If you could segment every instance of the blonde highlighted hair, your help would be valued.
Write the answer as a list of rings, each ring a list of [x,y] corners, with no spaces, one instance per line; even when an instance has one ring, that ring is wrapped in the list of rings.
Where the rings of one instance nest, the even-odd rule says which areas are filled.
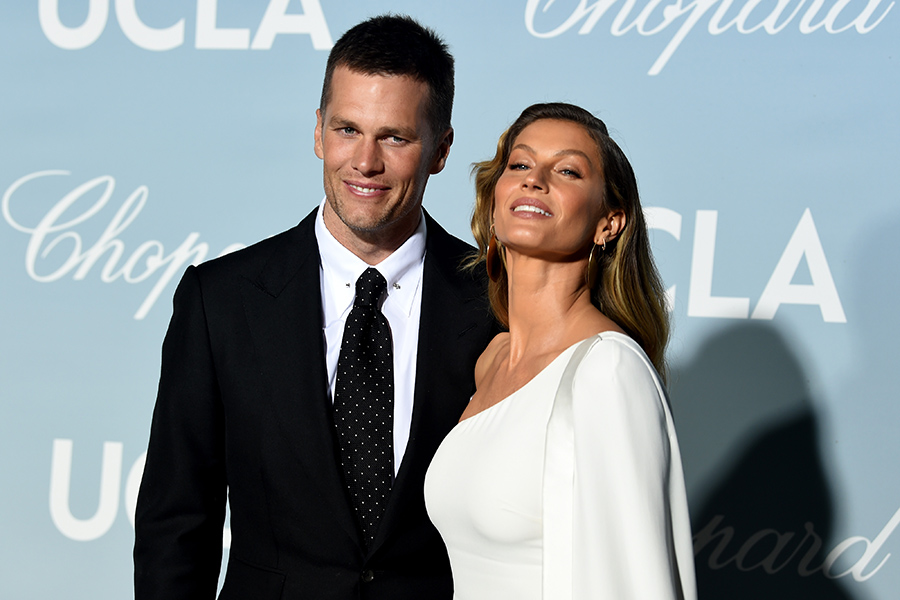
[[[485,261],[492,231],[495,186],[507,166],[514,141],[526,127],[536,121],[547,119],[572,122],[582,126],[597,144],[604,184],[603,199],[605,211],[622,210],[626,215],[624,228],[616,238],[608,243],[604,252],[595,249],[599,272],[591,292],[592,303],[619,326],[640,345],[664,381],[667,373],[665,355],[670,326],[663,283],[652,257],[645,220],[632,167],[619,146],[610,138],[605,124],[586,110],[567,103],[545,103],[529,106],[500,137],[495,155],[492,159],[473,165],[477,198],[470,226],[479,249],[468,265],[474,267]],[[502,264],[499,277],[489,283],[488,295],[492,309],[500,322],[508,327],[508,279],[504,260]],[[501,249],[499,253],[502,258],[505,251]]]

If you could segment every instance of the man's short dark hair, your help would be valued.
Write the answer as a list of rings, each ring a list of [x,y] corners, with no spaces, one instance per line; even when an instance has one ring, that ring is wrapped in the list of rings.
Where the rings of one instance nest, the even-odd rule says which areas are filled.
[[[370,75],[393,76],[406,76],[428,84],[430,97],[427,113],[432,132],[437,136],[450,128],[454,90],[454,60],[442,39],[432,30],[423,26],[409,16],[388,14],[374,17],[360,23],[343,34],[333,47],[328,57],[319,108],[324,112],[330,98],[331,82],[335,68],[342,66],[355,72]]]

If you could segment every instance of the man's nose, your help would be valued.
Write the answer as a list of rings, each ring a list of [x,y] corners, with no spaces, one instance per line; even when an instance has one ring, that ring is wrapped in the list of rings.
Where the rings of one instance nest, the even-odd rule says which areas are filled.
[[[352,167],[364,175],[369,176],[383,172],[384,165],[381,154],[381,149],[378,140],[364,138],[359,140],[353,156]]]

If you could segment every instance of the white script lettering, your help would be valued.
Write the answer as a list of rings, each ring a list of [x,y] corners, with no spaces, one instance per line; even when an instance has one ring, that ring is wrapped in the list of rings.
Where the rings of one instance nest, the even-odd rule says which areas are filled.
[[[138,320],[145,317],[169,282],[189,264],[199,264],[209,253],[208,243],[198,243],[199,233],[193,232],[171,253],[166,255],[162,242],[151,240],[141,243],[120,266],[125,250],[125,243],[118,238],[134,221],[145,205],[149,192],[147,186],[140,186],[126,198],[92,246],[85,249],[82,237],[75,228],[98,214],[112,197],[115,185],[114,179],[108,175],[95,178],[78,186],[53,205],[47,213],[33,226],[22,225],[13,215],[11,204],[15,193],[25,184],[49,176],[69,176],[69,171],[49,170],[33,173],[17,179],[2,196],[2,214],[7,223],[15,229],[30,236],[25,254],[25,270],[32,279],[39,282],[54,282],[74,271],[73,280],[83,280],[104,255],[108,255],[100,274],[101,282],[110,283],[120,278],[131,284],[143,282],[161,270],[156,282],[133,317]],[[101,195],[92,205],[76,216],[69,217],[65,214],[77,201],[94,189],[101,189]],[[241,248],[244,244],[231,244],[221,252],[220,256]],[[71,249],[65,254],[65,244]]]
[[[891,553],[886,553],[876,566],[865,572],[890,536],[900,523],[900,510],[899,508],[873,540],[860,536],[852,536],[838,543],[817,566],[810,566],[823,545],[823,540],[815,531],[812,523],[808,522],[804,525],[805,533],[796,544],[790,544],[796,536],[795,532],[782,532],[772,529],[766,529],[753,533],[729,558],[723,556],[735,537],[735,528],[730,526],[719,527],[725,516],[717,515],[693,536],[695,557],[712,543],[718,541],[708,555],[707,566],[713,570],[719,570],[733,563],[736,568],[742,571],[749,571],[762,568],[767,574],[773,574],[785,569],[797,556],[797,573],[802,577],[808,577],[820,571],[827,579],[837,579],[850,575],[858,582],[866,581],[872,577],[884,566]],[[866,549],[853,565],[836,572],[835,565],[848,549],[861,543]],[[755,562],[746,561],[751,552],[757,557],[768,551],[761,559]]]
[[[649,0],[636,16],[631,17],[637,0],[624,0],[610,26],[612,36],[621,36],[633,29],[641,36],[656,35],[683,17],[679,27],[649,70],[648,75],[658,75],[687,36],[705,14],[718,4],[715,12],[711,15],[707,29],[710,34],[719,35],[732,27],[744,35],[761,29],[770,35],[779,34],[800,12],[807,0],[778,0],[770,12],[754,23],[749,23],[755,12],[765,12],[765,8],[760,7],[761,0],[746,0],[735,16],[722,24],[730,10],[734,0],[673,0],[660,8],[663,0]],[[873,17],[883,0],[868,0],[862,11],[849,18],[843,14],[851,0],[835,0],[823,17],[819,17],[826,0],[811,0],[798,24],[799,31],[805,35],[822,28],[830,35],[853,29],[860,34],[866,34],[880,24],[894,5],[894,0],[873,21]],[[543,17],[540,30],[536,20],[542,0],[528,0],[525,10],[525,25],[530,35],[540,38],[557,37],[583,21],[577,33],[581,35],[589,34],[604,15],[619,0],[596,0],[591,4],[586,0],[579,0],[578,4],[557,26],[547,26],[551,16]],[[547,13],[556,0],[545,0],[541,13]],[[786,17],[785,12],[792,3],[797,4]]]

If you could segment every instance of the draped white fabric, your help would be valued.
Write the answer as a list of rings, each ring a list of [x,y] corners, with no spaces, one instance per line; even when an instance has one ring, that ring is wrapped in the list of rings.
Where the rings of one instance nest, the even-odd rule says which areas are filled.
[[[446,541],[453,569],[457,600],[521,599],[630,600],[649,599],[694,600],[696,596],[690,526],[678,444],[663,387],[643,352],[628,336],[606,332],[570,347],[521,389],[490,408],[460,423],[447,437],[434,458],[426,480],[426,500],[431,517]]]

